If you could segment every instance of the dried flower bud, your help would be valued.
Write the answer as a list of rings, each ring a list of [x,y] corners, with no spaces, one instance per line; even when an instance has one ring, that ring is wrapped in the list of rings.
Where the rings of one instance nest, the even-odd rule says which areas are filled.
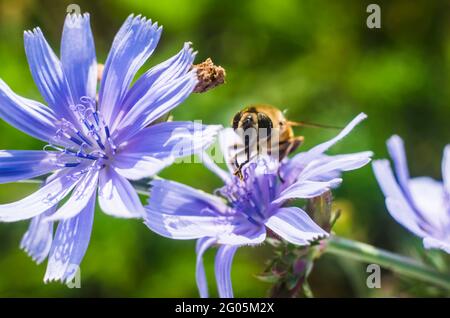
[[[225,83],[225,79],[226,73],[224,67],[214,65],[214,64],[210,57],[203,62],[199,64],[193,65],[193,68],[197,69],[197,73],[199,82],[198,83],[194,90],[195,93],[202,93],[207,91],[221,84]]]

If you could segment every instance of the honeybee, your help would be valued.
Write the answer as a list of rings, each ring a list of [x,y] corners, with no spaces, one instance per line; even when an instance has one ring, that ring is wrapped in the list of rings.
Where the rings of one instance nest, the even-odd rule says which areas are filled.
[[[303,122],[295,122],[287,119],[282,111],[276,107],[270,105],[260,104],[256,104],[246,107],[235,114],[232,120],[232,126],[234,130],[240,137],[241,145],[232,145],[233,150],[229,151],[233,154],[232,164],[235,170],[234,174],[242,178],[241,170],[243,166],[256,156],[260,154],[266,154],[278,158],[280,161],[296,150],[304,142],[304,136],[295,136],[293,127],[300,126],[331,128],[339,129],[338,127],[328,126]]]

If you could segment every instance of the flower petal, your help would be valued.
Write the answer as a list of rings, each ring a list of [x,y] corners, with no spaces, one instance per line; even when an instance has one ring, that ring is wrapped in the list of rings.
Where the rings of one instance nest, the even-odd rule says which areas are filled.
[[[349,134],[353,129],[357,125],[363,120],[367,118],[367,114],[361,113],[353,119],[337,136],[333,138],[328,141],[318,145],[305,152],[300,153],[296,155],[289,160],[289,165],[292,165],[288,173],[282,173],[282,177],[285,179],[290,178],[295,178],[302,169],[311,161],[315,159],[322,154],[332,146]]]
[[[89,13],[81,14],[68,14],[66,17],[62,36],[61,47],[61,61],[64,72],[65,73],[73,96],[76,101],[79,101],[81,97],[86,96],[95,99],[96,95],[97,77],[97,65],[94,42],[90,24]]]
[[[238,246],[223,245],[219,248],[215,260],[215,273],[219,297],[224,298],[233,298],[233,292],[231,278],[231,268],[234,255],[237,250]]]
[[[144,178],[151,177],[155,175],[164,168],[172,164],[175,158],[169,157],[160,159],[147,155],[143,153],[130,153],[124,152],[116,155],[114,161],[114,166],[116,171],[122,176],[130,180],[139,180]]]
[[[291,207],[287,208],[281,208],[272,216],[265,223],[269,228],[288,242],[298,245],[309,245],[311,241],[328,236],[328,233],[321,228],[310,218],[306,212],[299,208],[295,207]]]
[[[120,175],[113,169],[107,167],[101,171],[99,182],[99,204],[104,213],[117,217],[126,218],[138,218],[144,216],[144,209],[141,203],[138,195],[136,191],[132,186],[129,181]]]
[[[444,152],[442,162],[442,176],[445,189],[446,193],[450,198],[450,145],[448,145],[444,148]]]
[[[450,215],[448,212],[448,208],[445,195],[445,191],[442,183],[429,177],[418,177],[409,180],[409,189],[415,205],[422,216],[426,221],[436,229],[441,229],[442,233],[444,233],[450,224]]]
[[[46,221],[66,220],[71,218],[75,216],[79,213],[88,205],[92,195],[94,195],[97,188],[97,185],[99,173],[97,169],[91,169],[80,181],[75,188],[70,197],[57,211],[57,212],[46,218]]]
[[[57,175],[41,188],[32,194],[16,202],[0,205],[0,222],[13,222],[28,219],[36,216],[46,211],[57,204],[68,194],[79,181],[79,178],[75,177],[76,173],[80,171],[76,169],[66,169],[66,170]]]
[[[225,215],[229,213],[229,208],[224,201],[217,197],[177,182],[161,179],[155,179],[150,182],[150,194],[147,207],[160,213],[177,215],[208,216]]]
[[[316,197],[320,195],[341,183],[343,179],[337,178],[326,182],[314,181],[300,181],[293,184],[287,188],[282,191],[276,199],[271,202],[274,204],[278,204],[283,202],[289,199],[304,199]]]
[[[74,102],[67,79],[64,73],[61,63],[48,44],[39,28],[36,28],[32,31],[25,31],[24,36],[26,53],[33,78],[41,94],[48,105],[52,108],[59,118],[64,118],[72,122],[77,122],[74,117],[70,107]]]
[[[197,78],[196,71],[193,70],[183,76],[162,86],[158,87],[152,94],[143,98],[127,113],[114,133],[113,137],[117,142],[119,144],[129,139],[135,135],[156,120],[173,109],[186,99],[191,94],[197,83]]]
[[[68,282],[72,280],[76,273],[88,247],[92,229],[95,206],[95,194],[93,193],[87,205],[79,214],[72,218],[60,222],[56,231],[49,257],[46,273],[44,279],[45,282],[56,281]]]
[[[207,236],[214,237],[233,231],[234,216],[227,215],[229,209],[227,205],[217,197],[213,196],[179,183],[165,180],[153,180],[151,183],[150,196],[146,209],[145,224],[153,231],[163,236],[176,239],[194,239]]]
[[[48,222],[43,219],[48,216],[49,216],[56,211],[56,205],[40,215],[34,217],[30,222],[29,227],[27,231],[24,235],[21,242],[20,247],[22,249],[38,264],[42,263],[49,254],[53,239],[53,222]]]
[[[99,107],[103,115],[107,125],[111,125],[115,119],[120,110],[122,102],[135,75],[139,69],[152,54],[158,43],[161,34],[162,28],[155,23],[140,16],[136,16],[130,15],[124,23],[115,37],[106,62],[99,92]]]
[[[201,157],[203,165],[208,169],[219,177],[226,184],[230,183],[232,180],[232,176],[228,171],[224,170],[217,165],[209,155],[205,152],[203,152]]]
[[[206,250],[212,246],[216,242],[215,238],[205,237],[197,240],[196,249],[196,255],[197,253],[196,262],[196,281],[199,292],[201,298],[208,298],[208,288],[206,276],[204,268],[203,259],[203,255]]]
[[[358,153],[330,156],[323,155],[307,164],[305,168],[301,172],[297,178],[297,180],[330,180],[326,177],[333,176],[330,178],[335,178],[340,175],[341,172],[355,170],[360,168],[370,162],[373,155],[372,151],[367,151]]]
[[[217,236],[217,244],[236,245],[240,246],[247,245],[255,245],[263,243],[266,237],[266,228],[261,225],[257,225],[251,222],[247,218],[241,217],[236,217],[233,221],[232,225],[233,225],[232,231],[228,231]]]
[[[12,182],[32,178],[49,173],[62,167],[57,165],[57,159],[58,153],[54,153],[43,151],[26,151],[16,150],[18,151],[10,150],[0,150],[0,183]]]
[[[184,240],[191,239],[196,239],[207,236],[208,237],[216,237],[233,231],[233,217],[215,216],[199,216],[185,215],[163,214],[151,209],[147,209],[147,214],[145,218],[145,223],[151,230],[160,235],[168,238]]]
[[[111,128],[114,130],[124,116],[142,99],[147,99],[156,92],[158,88],[167,84],[184,75],[191,69],[196,53],[193,52],[190,43],[185,43],[183,49],[176,55],[152,68],[141,76],[132,86],[127,92],[115,121]]]
[[[448,220],[447,209],[443,200],[444,193],[442,185],[429,178],[418,178],[410,179],[403,140],[398,136],[394,134],[387,142],[388,150],[394,163],[395,172],[402,196],[407,201],[406,203],[416,215],[415,221],[420,229],[408,228],[417,235],[424,230],[430,234],[439,237],[448,224]],[[403,203],[390,202],[390,210]]]
[[[214,139],[221,126],[211,125],[204,125],[194,122],[164,122],[147,127],[120,147],[121,149],[114,164],[120,173],[125,176],[148,177],[152,176],[173,162],[175,158],[185,157],[200,152],[214,142]],[[137,170],[140,165],[148,168],[148,170],[139,172]],[[148,159],[153,156],[154,160]]]
[[[419,218],[417,213],[405,197],[393,174],[388,160],[375,160],[372,165],[376,179],[386,199],[386,205],[389,212],[393,218],[407,229],[417,235],[423,237],[427,235],[422,228],[430,226]]]
[[[53,111],[49,108],[39,103],[22,97],[16,94],[0,79],[0,117],[11,125],[29,135],[41,140],[48,142],[54,137],[57,130],[55,124],[57,120]]]
[[[394,163],[394,168],[398,181],[398,183],[402,189],[407,199],[413,202],[411,194],[409,190],[408,184],[410,179],[407,162],[404,146],[403,140],[398,136],[394,135],[387,141],[387,145],[389,153]]]

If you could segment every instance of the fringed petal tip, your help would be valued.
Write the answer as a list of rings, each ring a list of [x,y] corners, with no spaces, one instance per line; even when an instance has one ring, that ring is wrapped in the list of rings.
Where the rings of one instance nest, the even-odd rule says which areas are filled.
[[[54,263],[53,266],[50,270],[50,265],[47,266],[47,270],[46,272],[43,280],[45,284],[53,283],[54,282],[58,282],[64,284],[68,284],[72,282],[77,275],[77,274],[80,270],[80,268],[78,264],[69,264],[64,268],[55,267]],[[51,260],[49,260],[50,264]]]
[[[83,23],[89,22],[90,18],[90,14],[88,13],[83,13],[71,12],[73,13],[68,13],[66,16],[65,22],[67,23],[71,23],[72,26],[80,25]]]
[[[313,237],[310,241],[309,239],[309,244],[311,244],[318,241],[329,238],[330,237],[330,233],[325,232],[320,234],[319,234],[315,237]]]
[[[195,57],[198,53],[198,51],[194,51],[193,44],[192,42],[188,41],[186,42],[184,42],[183,49],[186,52],[190,55],[192,56],[192,60],[194,60]]]
[[[44,280],[44,284],[57,283],[67,284],[71,282],[74,278],[76,274],[76,273],[77,272],[73,273],[69,276],[70,275],[65,275],[60,277],[58,276],[45,276],[43,282]]]
[[[38,266],[39,265],[47,258],[47,255],[43,257],[41,256],[43,255],[35,255],[33,251],[25,245],[21,243],[20,248],[20,249],[24,251],[28,257],[30,257],[34,263],[35,262]]]
[[[35,37],[43,37],[43,33],[40,27],[36,27],[30,30],[25,30],[24,32],[24,36],[25,40],[27,40],[31,39]]]
[[[156,31],[161,32],[163,28],[162,26],[159,26],[157,21],[153,22],[152,19],[150,19],[140,14],[136,15],[132,12],[127,18],[124,24],[129,23],[132,25],[140,24],[141,25],[145,25],[145,27],[150,27]]]

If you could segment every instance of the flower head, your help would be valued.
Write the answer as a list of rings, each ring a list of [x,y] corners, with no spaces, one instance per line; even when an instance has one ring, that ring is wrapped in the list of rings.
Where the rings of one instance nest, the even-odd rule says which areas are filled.
[[[422,238],[425,248],[435,248],[443,250],[450,254],[450,145],[445,146],[442,164],[442,172],[443,182],[438,181],[428,177],[422,177],[410,178],[404,147],[403,140],[398,136],[394,135],[387,142],[388,150],[394,163],[395,177],[388,160],[377,160],[373,162],[373,169],[377,180],[386,198],[386,205],[389,212],[395,220],[416,235]]]
[[[266,156],[258,156],[243,167],[243,179],[233,175],[234,169],[231,164],[228,172],[222,170],[207,156],[202,157],[205,165],[222,178],[225,184],[212,195],[172,181],[162,180],[152,180],[151,190],[145,222],[150,229],[163,236],[176,239],[199,239],[197,243],[197,284],[202,298],[208,295],[202,260],[203,253],[212,245],[220,245],[216,258],[216,278],[220,297],[232,297],[230,270],[233,256],[239,246],[261,244],[265,239],[268,228],[288,242],[298,245],[308,245],[313,241],[325,237],[329,234],[322,229],[301,208],[288,205],[291,199],[306,199],[318,196],[336,186],[342,181],[337,174],[343,171],[359,168],[370,161],[371,152],[336,156],[326,156],[322,153],[347,134],[364,116],[359,116],[334,139],[280,164],[276,159]],[[222,151],[227,159],[227,151],[236,141],[237,135],[230,129],[226,129],[219,135]]]
[[[0,205],[0,221],[10,222],[33,218],[30,227],[20,245],[39,263],[49,256],[49,260],[45,280],[70,280],[74,273],[70,268],[80,263],[87,248],[91,231],[97,190],[101,209],[112,216],[128,218],[143,216],[144,210],[137,194],[127,179],[133,180],[152,176],[179,157],[200,151],[211,143],[219,127],[198,125],[190,122],[164,122],[153,124],[156,120],[174,108],[190,95],[197,83],[196,73],[191,68],[195,55],[187,42],[177,55],[147,71],[131,86],[133,78],[157,46],[162,30],[157,24],[140,16],[129,16],[117,34],[106,61],[97,99],[96,95],[97,77],[97,64],[93,39],[88,15],[69,14],[65,21],[61,45],[61,59],[57,57],[48,44],[39,28],[25,32],[25,48],[33,79],[49,107],[16,94],[0,79],[0,118],[33,137],[49,143],[42,151],[0,151],[0,183],[6,183],[52,173],[41,188],[29,196],[16,202]],[[70,198],[58,208],[59,202],[70,193]],[[53,224],[59,220],[59,224],[53,239]]]

